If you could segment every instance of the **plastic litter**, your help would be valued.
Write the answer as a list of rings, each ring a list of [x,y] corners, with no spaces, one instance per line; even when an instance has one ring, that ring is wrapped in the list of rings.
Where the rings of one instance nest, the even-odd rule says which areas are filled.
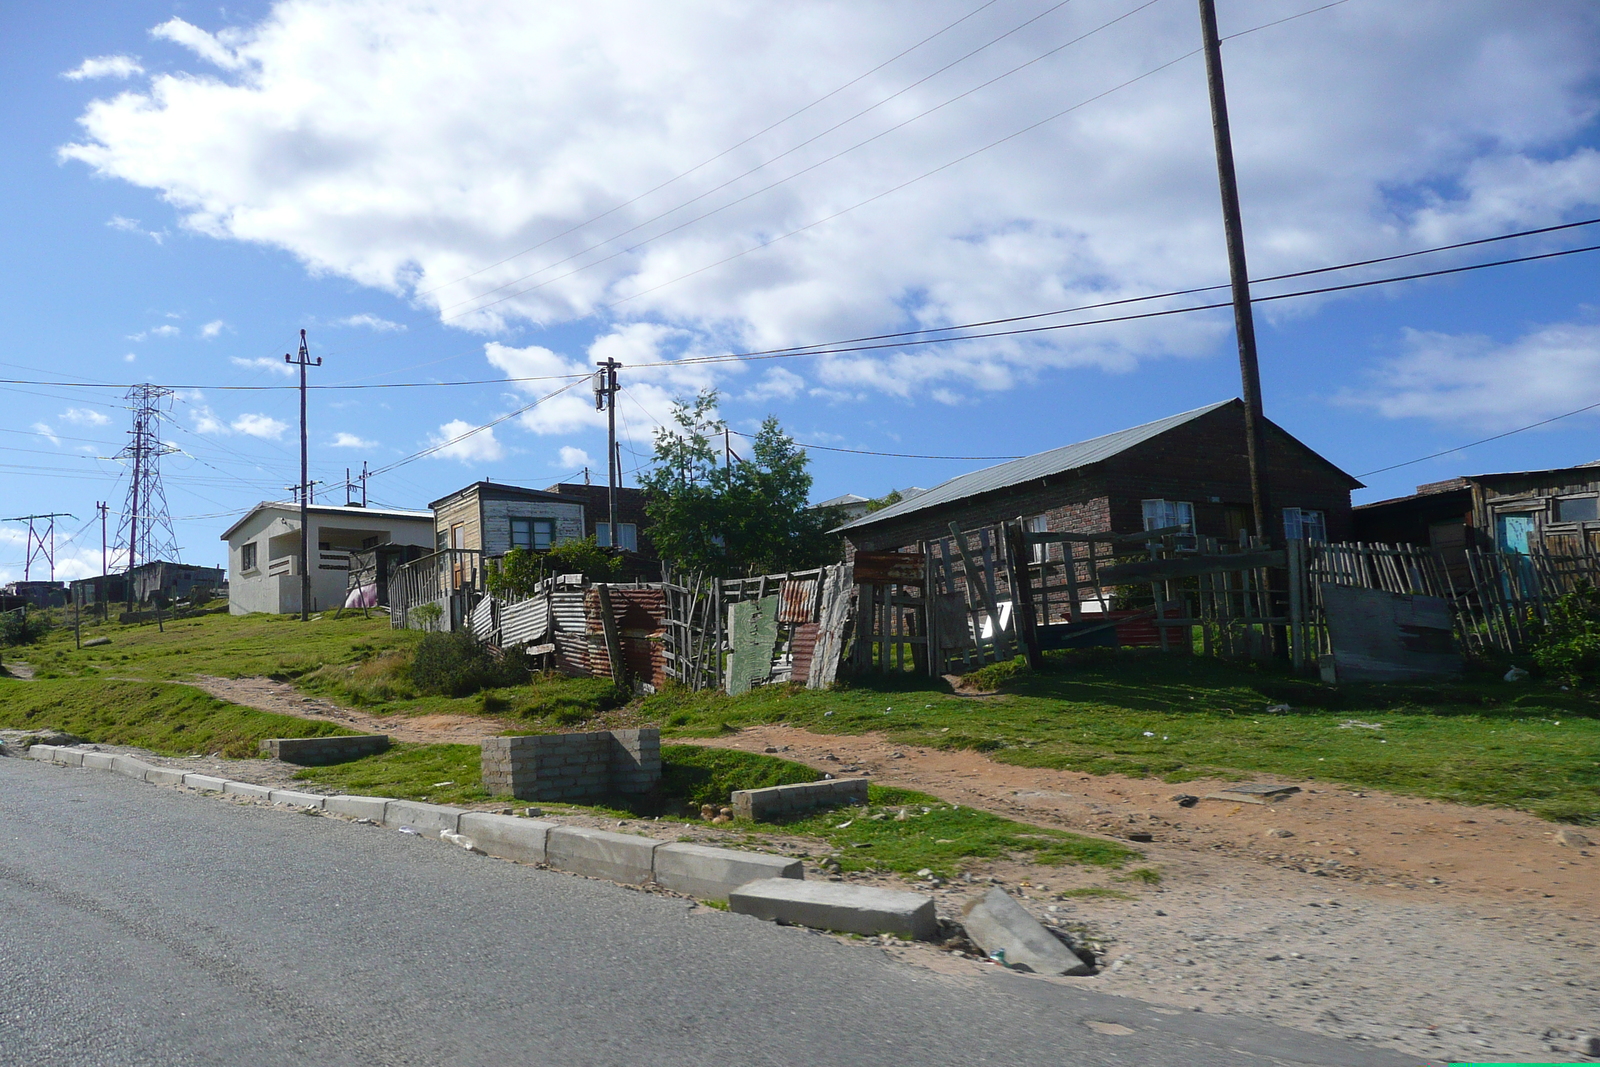
[[[447,830],[441,830],[439,836],[441,840],[454,844],[469,851],[479,854],[484,854],[482,850],[476,846],[475,842],[463,835]]]
[[[1520,682],[1525,680],[1530,677],[1530,673],[1525,669],[1517,667],[1511,667],[1503,677],[1504,681],[1511,683]]]
[[[414,828],[409,826],[402,826],[398,828],[398,832],[404,834],[420,836],[420,832]]]

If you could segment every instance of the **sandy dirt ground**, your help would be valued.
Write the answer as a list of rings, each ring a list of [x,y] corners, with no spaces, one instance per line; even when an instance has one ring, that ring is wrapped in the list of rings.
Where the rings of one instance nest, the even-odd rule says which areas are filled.
[[[1183,1010],[1243,1014],[1334,1036],[1369,1041],[1439,1060],[1592,1062],[1600,1053],[1600,848],[1558,845],[1555,825],[1506,809],[1468,807],[1315,783],[1260,779],[1303,788],[1287,800],[1265,806],[1205,799],[1183,808],[1172,798],[1220,791],[1234,782],[1182,783],[1013,767],[974,753],[898,745],[879,735],[834,736],[769,725],[698,743],[780,755],[841,777],[862,775],[1038,825],[1131,840],[1162,880],[1152,887],[1115,872],[1004,861],[977,865],[953,885],[911,884],[935,896],[941,915],[958,918],[962,902],[1001,883],[1039,918],[1100,946],[1102,970],[1093,977],[1032,979],[1077,984]],[[466,716],[379,717],[303,696],[282,682],[205,678],[197,684],[218,697],[269,710],[323,719],[409,741],[472,743],[503,731],[507,724]],[[749,844],[747,837],[696,821],[607,820],[551,809],[561,820],[706,843]],[[285,783],[295,768],[273,762],[205,759],[159,761],[205,768],[243,780]],[[970,973],[991,965],[926,946],[885,943],[883,952],[946,972]],[[762,833],[762,847],[806,857],[808,879],[830,877],[816,864],[828,855],[815,842]],[[1115,888],[1133,899],[1062,896],[1087,887]],[[909,887],[897,876],[846,875],[847,880]]]

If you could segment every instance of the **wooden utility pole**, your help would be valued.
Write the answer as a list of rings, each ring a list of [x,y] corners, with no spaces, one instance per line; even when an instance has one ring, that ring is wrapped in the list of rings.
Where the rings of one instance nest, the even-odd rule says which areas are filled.
[[[301,452],[299,501],[300,505],[300,561],[301,621],[307,621],[309,617],[311,594],[311,577],[309,569],[309,510],[310,490],[308,472],[307,396],[307,367],[321,366],[322,360],[319,356],[314,363],[310,360],[305,329],[300,332],[300,344],[297,357],[285,354],[285,362],[299,367],[300,437]]]
[[[1274,531],[1270,518],[1270,499],[1266,468],[1265,425],[1245,249],[1220,50],[1214,0],[1199,0],[1199,6],[1224,222],[1245,413],[1246,440],[1254,531],[1264,544],[1281,544],[1282,530]]]
[[[596,365],[601,368],[595,376],[596,408],[608,411],[608,526],[610,547],[615,551],[621,547],[618,531],[618,485],[620,474],[620,466],[617,449],[615,408],[618,385],[617,370],[622,364],[610,358]]]

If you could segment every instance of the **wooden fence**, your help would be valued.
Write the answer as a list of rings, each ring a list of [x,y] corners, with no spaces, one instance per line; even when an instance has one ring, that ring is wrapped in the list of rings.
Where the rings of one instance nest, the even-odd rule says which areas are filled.
[[[447,549],[427,555],[398,567],[390,578],[389,589],[391,624],[394,628],[411,628],[453,631],[469,627],[471,614],[483,596],[484,558],[481,550]],[[429,611],[417,612],[426,605],[435,605],[440,609],[436,617]]]

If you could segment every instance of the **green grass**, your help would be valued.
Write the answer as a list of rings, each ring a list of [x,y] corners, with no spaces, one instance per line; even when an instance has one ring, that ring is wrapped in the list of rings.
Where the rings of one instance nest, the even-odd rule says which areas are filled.
[[[480,750],[476,745],[444,744],[423,745],[400,743],[380,754],[341,764],[307,768],[297,773],[295,778],[345,793],[451,804],[474,803],[492,799],[483,787],[480,772]]]
[[[345,734],[352,732],[329,723],[263,712],[220,701],[190,687],[166,683],[72,680],[0,681],[0,728],[23,729],[57,728],[98,743],[136,746],[167,755],[220,753],[233,758],[256,757],[259,740],[273,737],[306,737]]]
[[[1508,684],[1491,674],[1452,684],[1329,687],[1270,668],[1243,668],[1197,657],[1110,651],[1053,655],[1043,672],[1003,665],[988,672],[1002,695],[982,698],[955,697],[942,682],[911,676],[867,679],[827,693],[774,686],[740,697],[667,691],[644,701],[640,714],[679,736],[716,737],[752,724],[783,723],[822,733],[858,734],[878,730],[901,744],[978,750],[1003,763],[1179,782],[1200,777],[1240,778],[1266,773],[1307,781],[1329,781],[1466,803],[1506,805],[1565,822],[1600,823],[1600,704],[1593,695],[1536,683]],[[1276,703],[1292,706],[1288,713],[1267,713]]]

